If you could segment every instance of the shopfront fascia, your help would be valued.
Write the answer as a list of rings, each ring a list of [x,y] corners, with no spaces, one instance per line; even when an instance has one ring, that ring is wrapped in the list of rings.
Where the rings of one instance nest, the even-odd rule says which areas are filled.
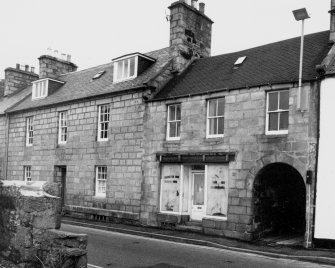
[[[212,153],[157,153],[157,159],[160,163],[161,170],[160,191],[160,213],[175,215],[187,215],[191,221],[200,221],[204,218],[211,218],[225,220],[227,219],[229,184],[229,162],[235,160],[235,153]]]

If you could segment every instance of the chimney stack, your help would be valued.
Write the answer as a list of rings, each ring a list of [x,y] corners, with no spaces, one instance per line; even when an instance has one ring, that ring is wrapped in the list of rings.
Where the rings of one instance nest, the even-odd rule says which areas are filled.
[[[329,42],[333,44],[334,42],[335,44],[335,0],[331,0],[331,10],[329,12],[331,16],[330,21],[330,33]]]
[[[9,96],[7,95],[13,94],[20,90],[25,88],[31,84],[31,82],[36,80],[40,77],[38,75],[31,71],[29,71],[29,66],[25,64],[24,68],[20,68],[20,64],[16,64],[16,68],[6,68],[5,71],[4,92],[4,96]]]
[[[205,3],[201,2],[200,4],[199,2],[199,10],[203,15],[205,12]]]
[[[56,57],[49,55],[43,55],[39,57],[40,75],[40,79],[45,78],[49,78],[56,79],[61,75],[66,73],[73,72],[77,70],[77,66],[69,60],[71,60],[70,54],[69,56],[68,54],[66,60],[64,59],[60,59]],[[57,53],[55,51],[54,53],[58,55],[58,50]]]
[[[193,58],[206,57],[210,56],[211,50],[211,43],[212,27],[213,21],[204,14],[204,4],[200,3],[200,11],[195,8],[197,0],[192,0],[191,5],[184,0],[180,0],[171,4],[170,8],[170,46],[172,55],[174,59],[174,66],[175,70],[180,72],[190,63]]]
[[[198,0],[191,0],[191,6],[194,8],[196,8],[196,4]]]

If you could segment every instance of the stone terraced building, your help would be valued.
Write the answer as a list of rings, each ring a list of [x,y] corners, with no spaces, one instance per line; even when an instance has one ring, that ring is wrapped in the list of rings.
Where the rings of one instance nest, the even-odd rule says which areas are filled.
[[[28,74],[25,80],[31,84],[24,88],[19,84],[8,94],[0,94],[0,177],[4,179],[57,181],[62,188],[62,201],[64,213],[70,216],[104,221],[119,222],[201,231],[205,233],[247,240],[263,236],[269,233],[281,233],[302,235],[306,246],[311,246],[314,211],[318,136],[318,103],[321,81],[334,56],[329,38],[335,30],[306,35],[302,89],[298,87],[300,38],[294,38],[238,52],[210,57],[212,21],[205,15],[205,4],[199,3],[199,9],[183,1],[176,1],[170,7],[170,47],[147,53],[133,53],[116,58],[110,63],[79,71],[73,62],[48,55],[40,56],[40,77],[27,70],[10,69],[14,72]],[[11,77],[6,75],[5,84]]]

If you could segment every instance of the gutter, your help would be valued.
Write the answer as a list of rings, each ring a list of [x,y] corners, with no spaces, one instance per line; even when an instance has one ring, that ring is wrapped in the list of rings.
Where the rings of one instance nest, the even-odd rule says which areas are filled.
[[[114,96],[120,96],[125,94],[134,92],[142,89],[142,90],[147,88],[146,84],[141,86],[135,87],[133,88],[115,92],[109,92],[91,96],[83,97],[76,99],[69,100],[57,102],[55,103],[42,105],[40,106],[26,108],[18,110],[11,111],[12,108],[16,108],[13,106],[9,109],[5,110],[6,115],[7,114],[13,114],[25,112],[30,111],[39,110],[47,108],[57,107],[61,105],[71,104],[84,101],[96,99],[99,99],[103,97]],[[20,103],[21,102],[18,102],[16,106]]]
[[[203,92],[185,94],[183,95],[176,95],[178,96],[160,98],[148,100],[145,102],[155,102],[169,100],[173,100],[175,99],[189,97],[198,96],[215,93],[225,91],[229,92],[232,91],[236,90],[247,89],[257,87],[268,86],[284,84],[292,83],[296,83],[299,81],[294,81],[290,80],[292,81],[271,82],[267,84],[251,85],[245,85],[244,87],[228,88],[220,88]],[[317,77],[314,79],[304,80],[303,83],[310,82],[314,82],[320,79]],[[335,72],[333,75],[335,76]]]

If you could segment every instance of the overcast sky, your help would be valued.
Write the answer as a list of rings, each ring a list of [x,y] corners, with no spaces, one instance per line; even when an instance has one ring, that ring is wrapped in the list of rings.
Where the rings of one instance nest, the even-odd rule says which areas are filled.
[[[170,12],[167,8],[174,0],[42,0],[0,0],[0,78],[4,77],[4,68],[9,67],[14,67],[16,63],[27,64],[38,67],[38,57],[46,52],[48,47],[72,55],[72,61],[82,69],[109,62],[113,58],[133,52],[139,52],[143,53],[169,46],[169,24],[165,17]],[[312,18],[305,22],[305,34],[312,33],[329,29],[329,18],[330,0],[198,0],[206,4],[206,14],[214,21],[212,37],[212,55],[217,55],[253,47],[301,35],[301,23],[294,20],[292,10],[306,7]]]

